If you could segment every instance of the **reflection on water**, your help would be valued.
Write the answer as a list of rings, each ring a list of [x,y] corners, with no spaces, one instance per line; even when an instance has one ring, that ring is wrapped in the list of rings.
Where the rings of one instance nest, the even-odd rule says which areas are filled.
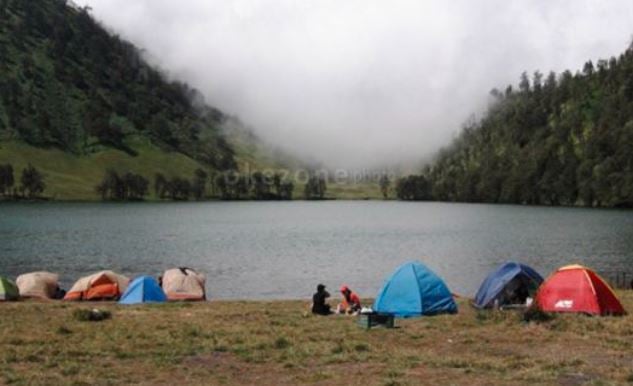
[[[364,296],[374,297],[386,276],[396,267],[407,260],[419,259],[443,277],[453,292],[465,295],[473,295],[484,276],[501,262],[512,260],[527,262],[545,276],[560,265],[579,262],[600,270],[624,269],[630,271],[633,266],[633,212],[629,211],[494,205],[360,201],[298,202],[250,202],[99,204],[0,204],[0,274],[12,277],[24,272],[43,269],[60,273],[66,287],[78,276],[102,269],[112,269],[130,276],[141,274],[157,275],[164,269],[175,266],[190,266],[206,273],[208,291],[213,298],[308,298],[318,282],[323,282],[333,290],[344,282]]]

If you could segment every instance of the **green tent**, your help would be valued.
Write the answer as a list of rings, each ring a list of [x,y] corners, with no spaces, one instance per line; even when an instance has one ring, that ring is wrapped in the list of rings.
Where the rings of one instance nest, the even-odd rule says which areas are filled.
[[[18,288],[14,282],[10,280],[0,276],[0,301],[18,300],[19,296],[19,292]]]

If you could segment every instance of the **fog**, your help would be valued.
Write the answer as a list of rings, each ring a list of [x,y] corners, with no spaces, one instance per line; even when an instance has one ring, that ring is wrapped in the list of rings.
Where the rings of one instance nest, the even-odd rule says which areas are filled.
[[[375,167],[385,164],[412,163],[429,157],[458,133],[463,122],[473,114],[480,116],[485,110],[490,89],[517,83],[521,72],[577,70],[587,61],[618,55],[627,47],[633,32],[633,4],[630,0],[602,1],[474,1],[282,0],[80,0],[77,4],[90,6],[95,17],[112,30],[145,50],[147,58],[175,78],[185,80],[204,94],[208,103],[238,117],[263,138],[299,155],[319,160],[332,167]]]

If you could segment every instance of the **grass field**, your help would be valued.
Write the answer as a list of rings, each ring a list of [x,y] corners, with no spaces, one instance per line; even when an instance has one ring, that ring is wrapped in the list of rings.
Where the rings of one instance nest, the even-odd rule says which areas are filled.
[[[109,148],[87,155],[75,155],[56,149],[48,149],[35,147],[16,141],[0,142],[0,164],[9,163],[13,164],[15,180],[18,186],[21,171],[30,163],[44,174],[46,187],[44,196],[51,199],[63,201],[96,201],[101,199],[95,191],[95,187],[102,179],[107,169],[112,169],[122,174],[130,171],[144,176],[152,182],[156,173],[161,173],[169,178],[176,176],[192,179],[196,168],[206,169],[205,166],[180,153],[166,151],[151,144],[147,139],[137,137],[128,141],[128,145],[138,152],[138,156],[131,156],[121,151]],[[258,170],[277,170],[283,168],[272,154],[272,150],[259,148],[254,145],[239,145],[237,155],[238,165],[246,172],[254,172]],[[349,183],[329,184],[327,194],[327,198],[348,199],[382,199],[377,183]],[[303,199],[303,185],[295,183],[294,199]],[[294,161],[289,161],[291,169],[301,167]],[[150,194],[146,200],[157,200],[150,188]],[[290,172],[290,178],[295,174]]]
[[[364,330],[357,326],[353,317],[340,316],[320,317],[306,314],[307,301],[258,302],[214,301],[196,304],[192,303],[125,307],[110,303],[81,304],[24,302],[0,304],[0,384],[245,384],[293,385],[298,384],[378,385],[452,384],[460,385],[519,384],[605,385],[633,383],[633,317],[591,317],[580,315],[559,315],[550,321],[538,324],[522,322],[519,314],[512,312],[476,312],[462,298],[459,314],[396,321],[398,328]],[[81,322],[72,317],[75,309],[97,307],[112,311],[112,318],[101,322]],[[626,309],[633,310],[633,290],[619,293]]]
[[[144,176],[152,181],[156,173],[160,172],[167,176],[184,176],[190,178],[201,165],[182,154],[174,152],[167,152],[150,144],[147,140],[139,137],[130,144],[139,154],[134,157],[116,149],[105,149],[96,153],[78,156],[55,149],[48,149],[33,147],[20,142],[0,142],[0,164],[9,163],[13,164],[15,179],[18,186],[21,171],[29,162],[44,174],[46,187],[44,196],[58,200],[69,200],[92,201],[101,199],[95,192],[95,187],[102,179],[106,170],[112,168],[121,174],[130,171]]]

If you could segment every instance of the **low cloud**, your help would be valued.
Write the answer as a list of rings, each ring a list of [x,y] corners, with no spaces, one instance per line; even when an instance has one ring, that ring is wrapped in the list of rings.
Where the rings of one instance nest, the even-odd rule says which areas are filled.
[[[520,72],[578,70],[586,60],[604,58],[621,53],[630,41],[632,32],[633,4],[630,0],[600,1],[537,1],[529,2],[487,1],[413,1],[331,0],[309,1],[283,0],[193,0],[185,1],[157,0],[80,0],[79,4],[92,6],[92,13],[109,28],[145,50],[148,58],[174,77],[185,80],[204,94],[208,103],[239,117],[264,138],[292,152],[319,160],[332,167],[371,167],[399,163],[409,164],[427,158],[456,135],[462,123],[472,114],[480,114],[486,106],[489,89],[517,83]]]

